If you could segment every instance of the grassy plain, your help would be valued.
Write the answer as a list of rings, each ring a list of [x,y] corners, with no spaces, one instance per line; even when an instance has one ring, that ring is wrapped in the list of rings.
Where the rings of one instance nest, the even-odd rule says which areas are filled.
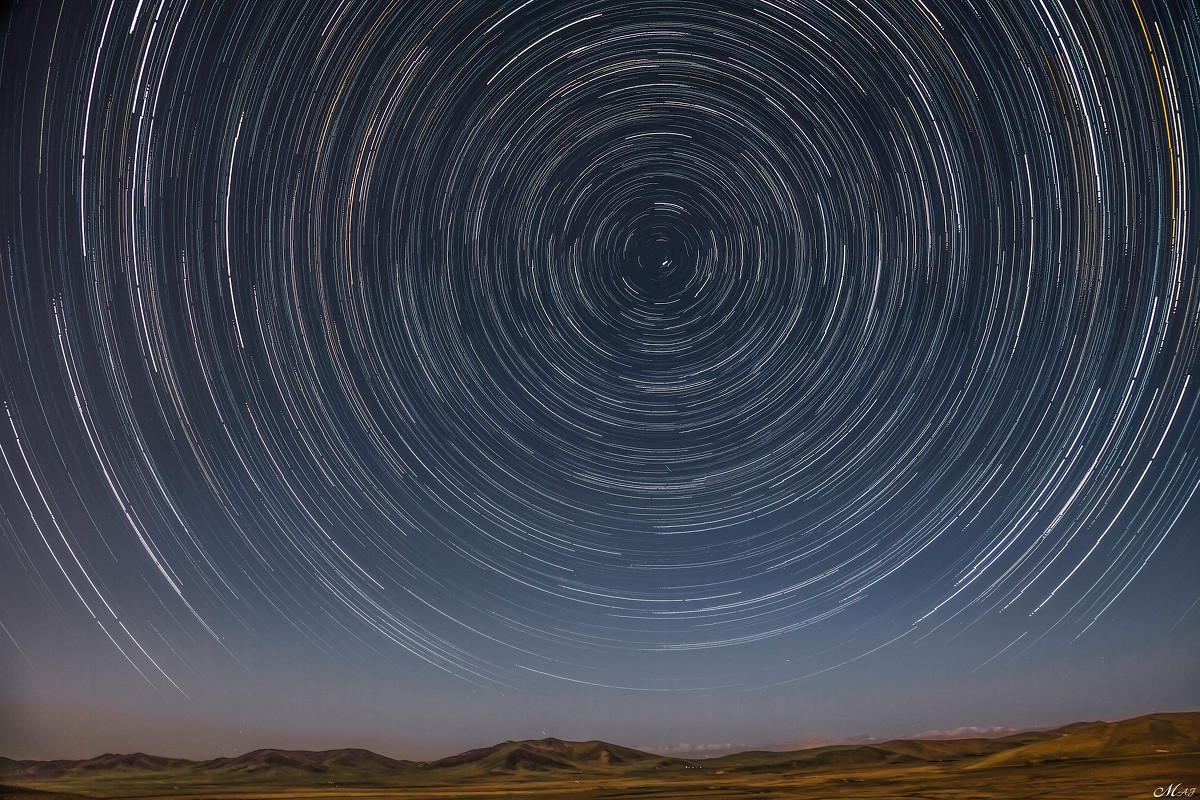
[[[82,798],[141,798],[145,800],[333,800],[340,797],[360,800],[496,800],[500,798],[527,798],[531,800],[735,800],[778,800],[802,798],[842,798],[858,800],[926,799],[1016,800],[1020,798],[1091,798],[1097,800],[1120,800],[1155,797],[1155,790],[1181,783],[1183,789],[1200,785],[1200,754],[1162,755],[1105,760],[1088,760],[970,770],[950,765],[923,765],[872,767],[839,774],[735,774],[699,769],[693,774],[569,777],[560,775],[528,778],[505,776],[465,784],[435,785],[341,785],[293,780],[237,786],[229,783],[166,786],[136,778],[62,781],[38,791],[14,787],[0,791],[5,800],[78,800]]]

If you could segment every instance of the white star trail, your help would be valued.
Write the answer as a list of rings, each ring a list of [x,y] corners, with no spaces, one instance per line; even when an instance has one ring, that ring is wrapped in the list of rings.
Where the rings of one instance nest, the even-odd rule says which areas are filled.
[[[186,692],[197,646],[287,626],[335,659],[414,658],[472,682],[519,688],[547,680],[640,692],[745,691],[792,684],[897,647],[921,648],[968,630],[989,642],[971,664],[992,669],[1049,640],[1102,636],[1113,608],[1156,618],[1137,592],[1148,564],[1192,576],[1163,553],[1196,557],[1200,476],[1200,248],[1192,219],[1200,125],[1200,21],[1194,4],[1127,0],[896,2],[515,0],[511,2],[139,2],[84,8],[46,2],[16,4],[4,53],[3,304],[2,532],[14,555],[1,574],[69,615],[88,615],[134,669],[162,691]],[[20,647],[16,616],[0,605],[0,623]]]

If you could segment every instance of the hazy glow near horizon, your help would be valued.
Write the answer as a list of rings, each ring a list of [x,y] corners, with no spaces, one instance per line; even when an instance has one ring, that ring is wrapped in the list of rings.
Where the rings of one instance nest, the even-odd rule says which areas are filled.
[[[0,658],[5,754],[81,755],[105,748],[210,756],[262,746],[370,746],[392,755],[425,756],[539,733],[681,749],[978,725],[1022,727],[1199,705],[1200,250],[1192,217],[1200,146],[1200,14],[1190,3],[744,0],[410,2],[110,3],[83,11],[34,1],[10,9],[0,77],[10,99],[0,205],[4,247],[0,504]]]

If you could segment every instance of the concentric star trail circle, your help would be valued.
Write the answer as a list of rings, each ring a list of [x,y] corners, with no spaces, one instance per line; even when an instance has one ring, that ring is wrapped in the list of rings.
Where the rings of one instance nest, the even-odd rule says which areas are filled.
[[[403,650],[467,678],[517,685],[531,674],[640,689],[762,686],[796,679],[945,625],[1079,636],[1118,602],[1166,539],[1194,534],[1200,467],[1197,254],[1190,206],[1196,183],[1197,11],[1168,3],[623,2],[196,4],[101,5],[79,41],[56,44],[25,78],[16,116],[20,193],[6,254],[5,511],[28,573],[66,584],[150,682],[175,682],[179,652],[131,622],[115,583],[140,572],[167,615],[218,636],[278,614],[326,649]],[[53,9],[26,23],[36,41],[54,39]]]

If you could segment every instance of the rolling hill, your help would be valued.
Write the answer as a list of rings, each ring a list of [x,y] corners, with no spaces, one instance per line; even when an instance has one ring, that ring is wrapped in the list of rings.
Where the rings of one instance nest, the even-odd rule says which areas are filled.
[[[573,742],[550,738],[538,740],[510,741],[489,747],[472,750],[426,764],[424,768],[431,771],[442,771],[465,768],[472,772],[486,774],[525,771],[556,771],[593,774],[618,770],[623,771],[677,769],[691,767],[693,763],[686,760],[667,757],[599,741]]]
[[[1114,759],[1156,754],[1200,753],[1200,713],[1161,713],[1115,722],[1098,722],[1070,725],[1053,731],[1054,736],[995,753],[970,765],[972,769],[1083,759]]]

